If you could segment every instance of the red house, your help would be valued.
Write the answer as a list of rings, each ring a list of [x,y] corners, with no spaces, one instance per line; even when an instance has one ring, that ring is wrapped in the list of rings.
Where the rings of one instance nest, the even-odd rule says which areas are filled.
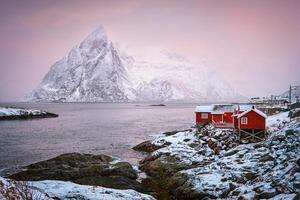
[[[244,136],[247,138],[251,137],[253,138],[260,139],[261,141],[262,137],[259,135],[265,135],[265,131],[266,121],[267,116],[261,111],[253,107],[252,108],[245,111],[241,113],[238,113],[233,115],[234,127],[238,130],[240,138]]]
[[[200,105],[202,106],[197,106],[195,111],[196,115],[196,123],[199,124],[211,123],[212,121],[212,115],[211,113],[213,109],[213,105]]]
[[[232,127],[233,125],[233,120],[232,116],[234,112],[234,105],[230,104],[215,104],[211,105],[201,105],[196,107],[196,123],[198,124],[211,123],[215,126],[218,127],[224,127],[222,128],[228,127]]]
[[[254,134],[259,133],[265,130],[265,126],[266,116],[264,113],[257,109],[253,105],[245,104],[215,104],[211,105],[200,105],[196,107],[196,124],[212,123],[215,127],[224,128],[234,128],[241,132],[246,132],[253,135]]]

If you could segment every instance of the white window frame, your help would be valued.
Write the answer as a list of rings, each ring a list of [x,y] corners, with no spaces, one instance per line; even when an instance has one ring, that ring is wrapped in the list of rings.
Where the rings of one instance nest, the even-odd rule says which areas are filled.
[[[208,113],[201,113],[201,119],[208,119]]]
[[[246,117],[241,117],[241,124],[246,125],[248,124],[248,118]]]

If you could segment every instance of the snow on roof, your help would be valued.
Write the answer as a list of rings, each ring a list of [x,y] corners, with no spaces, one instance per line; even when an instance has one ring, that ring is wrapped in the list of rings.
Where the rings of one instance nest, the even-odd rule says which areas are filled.
[[[246,110],[252,109],[253,105],[249,104],[236,104],[234,107],[235,110],[244,111],[248,111]]]
[[[253,109],[254,108],[250,109],[249,109],[238,115],[237,114],[237,118],[239,118],[245,115],[251,111],[253,111],[265,118],[267,118],[267,115],[261,111],[255,108]]]
[[[197,107],[196,105],[196,110],[194,111],[199,112],[211,112],[212,111],[214,106],[212,105],[198,105]]]
[[[231,104],[215,104],[213,105],[214,107],[212,113],[213,114],[222,114],[226,112],[233,112],[234,110],[233,108],[235,107]]]
[[[223,114],[225,112],[233,112],[234,108],[233,110],[234,106],[231,104],[213,104],[211,105],[200,105],[196,107],[196,112],[211,112],[213,114]]]

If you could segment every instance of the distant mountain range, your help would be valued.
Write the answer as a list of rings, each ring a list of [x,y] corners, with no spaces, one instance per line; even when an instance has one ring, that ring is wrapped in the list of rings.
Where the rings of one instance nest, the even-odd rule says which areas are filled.
[[[192,62],[185,57],[174,53],[163,50],[155,50],[148,52],[143,56],[135,55],[130,55],[118,45],[110,41],[103,27],[99,27],[77,46],[72,49],[67,55],[53,65],[40,84],[29,94],[25,98],[26,101],[44,102],[119,102],[142,101],[187,101],[191,102],[202,101],[235,101],[241,98],[228,83],[223,80],[206,65]]]

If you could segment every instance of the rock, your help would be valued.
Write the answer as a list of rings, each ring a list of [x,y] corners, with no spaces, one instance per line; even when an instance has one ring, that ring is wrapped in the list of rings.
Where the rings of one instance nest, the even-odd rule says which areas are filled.
[[[259,162],[264,162],[262,163],[269,161],[273,161],[276,159],[269,155],[265,155],[263,156],[259,159]]]
[[[172,157],[165,155],[163,155],[154,160],[150,159],[148,161],[144,162],[140,165],[140,169],[146,173],[146,174],[151,176],[155,176],[160,173],[161,173],[162,168],[165,172],[165,173],[172,174],[180,170],[184,169],[185,168],[181,165],[180,164],[178,160]]]
[[[170,131],[162,133],[163,134],[167,136],[175,135],[175,134],[179,132],[183,132],[192,131],[192,129],[185,129],[187,130],[175,131]]]
[[[53,113],[45,112],[44,113],[36,114],[31,114],[17,115],[1,116],[0,115],[0,120],[26,120],[31,119],[48,118],[54,118],[58,117],[58,115]]]
[[[285,140],[285,136],[283,135],[276,135],[274,136],[273,136],[272,140],[275,141],[280,141],[281,142]]]
[[[259,194],[258,194],[253,198],[262,199],[268,199],[273,197],[277,195],[278,193],[275,191],[266,191],[264,192],[263,192]]]
[[[133,189],[141,191],[141,185],[136,181],[137,177],[137,173],[128,162],[124,162],[110,163],[114,160],[110,157],[105,155],[97,155],[73,153],[67,153],[48,160],[39,162],[25,167],[26,171],[22,171],[18,173],[11,175],[9,178],[16,180],[27,181],[50,180],[56,180],[69,181],[80,184],[89,185],[94,185],[113,188],[118,189]]]
[[[258,143],[253,145],[254,148],[258,148],[265,147],[265,144],[263,143]]]
[[[285,136],[289,136],[294,135],[294,130],[293,129],[289,129],[285,131]]]
[[[218,155],[220,154],[221,148],[218,146],[213,149],[215,154]]]
[[[217,143],[211,139],[209,139],[208,142],[208,146],[212,149],[214,149],[217,145]]]
[[[141,151],[149,153],[153,152],[163,147],[164,146],[158,146],[154,144],[151,144],[153,143],[149,140],[150,141],[146,141],[141,143],[137,145],[132,148],[133,149],[136,151]]]
[[[293,111],[292,109],[291,116],[293,118],[300,117],[300,109],[294,109]]]
[[[248,172],[244,174],[245,178],[248,180],[254,180],[258,175],[256,173],[250,172]]]
[[[235,154],[240,151],[236,149],[234,149],[232,150],[227,151],[224,155],[225,157],[234,155]]]

